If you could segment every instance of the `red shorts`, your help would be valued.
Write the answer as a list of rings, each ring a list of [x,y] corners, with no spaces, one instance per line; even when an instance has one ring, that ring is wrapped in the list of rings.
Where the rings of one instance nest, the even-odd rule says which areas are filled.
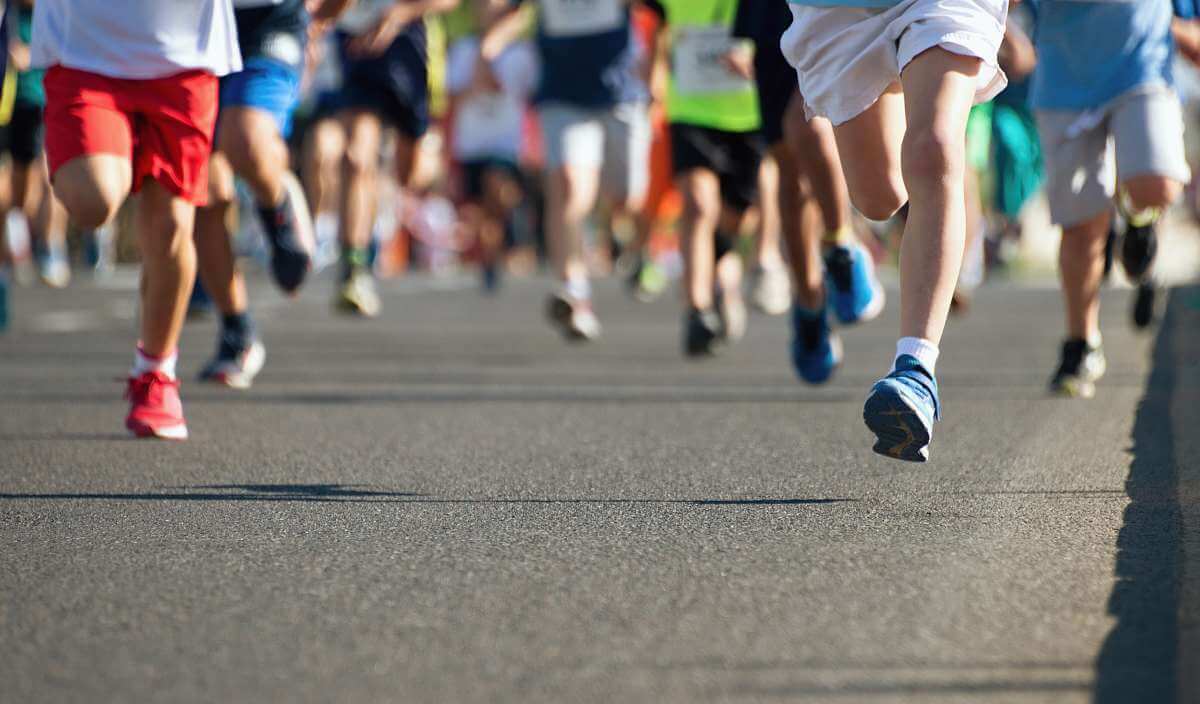
[[[45,73],[45,145],[51,177],[61,166],[78,157],[95,154],[113,154],[128,158],[132,166],[132,191],[137,192],[146,178],[152,178],[169,191],[196,205],[203,205],[207,202],[208,170],[218,106],[218,79],[208,72],[197,70],[153,80],[118,79],[55,65]]]

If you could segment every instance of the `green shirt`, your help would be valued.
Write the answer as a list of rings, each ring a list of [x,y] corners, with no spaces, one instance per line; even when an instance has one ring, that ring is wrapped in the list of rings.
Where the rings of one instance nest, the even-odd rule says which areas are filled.
[[[739,0],[657,0],[656,4],[663,15],[670,39],[670,61],[671,65],[667,109],[669,122],[690,124],[730,132],[747,132],[759,129],[761,122],[754,82],[735,75],[723,66],[720,58],[731,48],[743,40],[732,38],[732,29]]]

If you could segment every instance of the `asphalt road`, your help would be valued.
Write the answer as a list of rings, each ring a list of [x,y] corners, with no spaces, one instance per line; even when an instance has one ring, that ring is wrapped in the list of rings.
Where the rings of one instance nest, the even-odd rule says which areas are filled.
[[[1200,289],[1176,289],[1161,333],[1136,336],[1126,325],[1127,292],[1107,291],[1104,327],[1111,371],[1091,403],[1048,399],[1043,386],[1058,357],[1059,303],[1053,289],[998,286],[983,289],[971,315],[952,324],[940,367],[945,412],[927,466],[902,465],[874,456],[859,414],[865,390],[891,359],[896,306],[875,323],[846,333],[846,367],[827,388],[804,388],[790,375],[785,321],[755,316],[746,343],[710,363],[681,359],[675,303],[635,304],[608,283],[598,293],[607,335],[598,345],[571,348],[540,321],[541,282],[516,282],[496,300],[420,278],[388,285],[384,317],[372,323],[334,318],[321,280],[292,305],[258,284],[269,366],[250,393],[184,386],[192,440],[179,445],[126,440],[119,383],[132,343],[131,278],[64,291],[17,290],[14,329],[0,340],[0,697],[3,702],[924,702],[1197,702],[1200,694]],[[192,376],[212,348],[213,321],[188,325],[181,368]]]

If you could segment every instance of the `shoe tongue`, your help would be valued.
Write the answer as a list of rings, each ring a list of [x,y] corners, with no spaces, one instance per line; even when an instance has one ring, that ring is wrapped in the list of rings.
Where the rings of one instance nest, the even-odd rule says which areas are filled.
[[[899,356],[895,362],[896,371],[917,371],[929,377],[933,377],[914,356],[906,354]]]

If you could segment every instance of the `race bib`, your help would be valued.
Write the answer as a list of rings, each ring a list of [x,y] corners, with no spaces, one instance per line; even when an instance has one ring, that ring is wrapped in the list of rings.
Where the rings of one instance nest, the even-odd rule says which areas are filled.
[[[722,58],[742,41],[732,37],[730,28],[718,25],[709,27],[688,27],[681,30],[674,38],[672,63],[674,84],[677,92],[682,95],[692,95],[718,93],[733,93],[752,90],[753,82],[734,73],[726,67]]]
[[[540,0],[541,20],[546,35],[553,37],[566,37],[600,33],[619,28],[625,20],[625,8],[622,0]]]

